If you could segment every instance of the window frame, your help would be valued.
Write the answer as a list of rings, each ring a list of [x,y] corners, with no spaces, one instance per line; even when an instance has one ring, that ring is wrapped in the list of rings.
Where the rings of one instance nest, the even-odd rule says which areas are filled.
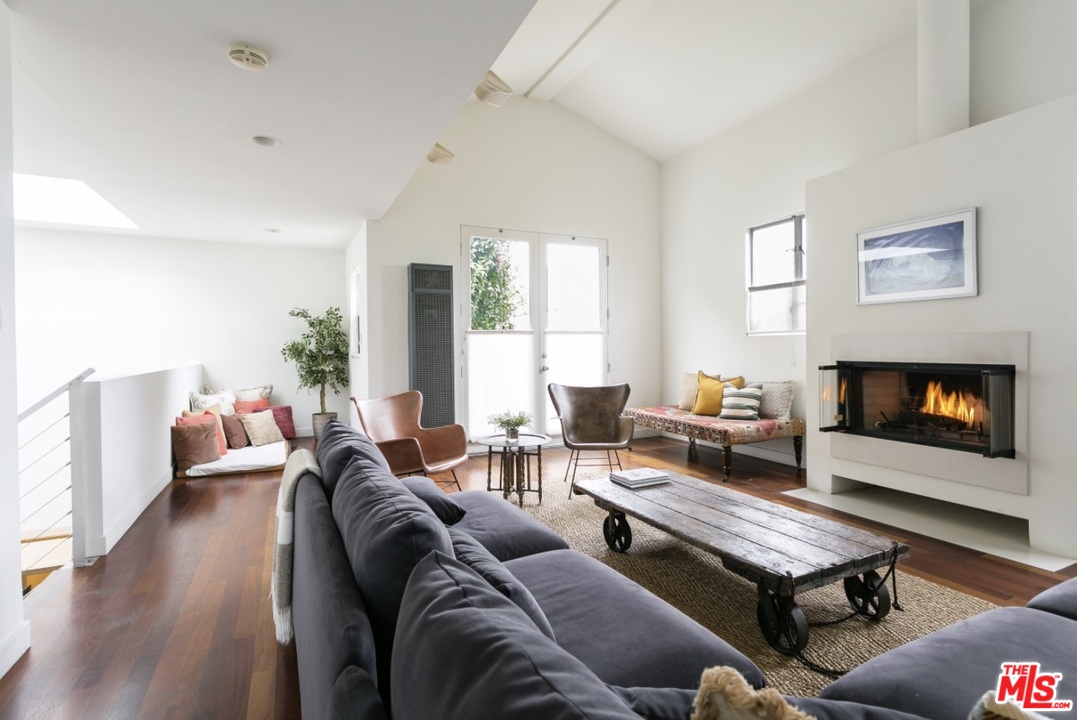
[[[791,303],[789,309],[789,324],[787,328],[775,330],[761,330],[752,328],[752,295],[759,292],[787,288],[792,290],[791,297],[796,298],[795,288],[806,287],[805,238],[805,213],[801,212],[769,222],[749,227],[746,232],[745,251],[746,270],[745,287],[745,326],[747,336],[789,335],[804,335],[807,327],[796,327],[796,302]],[[765,285],[752,285],[754,266],[753,242],[755,233],[782,225],[793,223],[793,280]]]

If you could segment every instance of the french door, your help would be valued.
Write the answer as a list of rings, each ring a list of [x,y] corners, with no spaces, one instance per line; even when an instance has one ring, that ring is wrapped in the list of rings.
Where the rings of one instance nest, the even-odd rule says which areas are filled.
[[[607,259],[606,240],[463,226],[461,234],[464,299],[462,310],[464,331],[462,372],[465,425],[472,440],[498,431],[487,421],[490,415],[508,410],[529,412],[532,416],[531,431],[557,435],[561,429],[547,392],[547,384],[604,385],[608,377],[607,338]]]

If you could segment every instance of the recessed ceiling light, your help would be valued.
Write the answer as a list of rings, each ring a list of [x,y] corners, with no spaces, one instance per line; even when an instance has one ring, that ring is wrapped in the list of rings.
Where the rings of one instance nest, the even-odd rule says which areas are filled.
[[[269,62],[268,54],[264,51],[251,45],[244,43],[234,43],[229,46],[227,53],[230,60],[236,66],[249,71],[260,71],[265,69]]]
[[[276,137],[265,135],[254,135],[249,138],[255,144],[265,147],[276,147],[281,145],[282,141]]]

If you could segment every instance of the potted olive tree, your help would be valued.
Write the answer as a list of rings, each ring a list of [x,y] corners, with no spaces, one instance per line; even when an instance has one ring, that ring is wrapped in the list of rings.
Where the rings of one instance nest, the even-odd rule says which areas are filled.
[[[313,316],[305,308],[295,308],[289,312],[290,316],[302,319],[307,323],[307,329],[300,338],[286,343],[281,351],[284,358],[296,363],[300,389],[320,388],[320,412],[312,415],[314,435],[317,439],[328,422],[336,418],[338,413],[326,411],[326,387],[337,393],[349,385],[348,341],[340,309],[332,306],[321,316]]]

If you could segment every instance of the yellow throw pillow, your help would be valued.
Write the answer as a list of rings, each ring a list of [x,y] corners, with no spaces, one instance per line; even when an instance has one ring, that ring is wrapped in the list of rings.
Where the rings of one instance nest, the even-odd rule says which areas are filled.
[[[723,392],[726,382],[717,380],[699,370],[698,375],[699,388],[692,412],[696,414],[715,416],[721,414],[723,399]]]
[[[732,385],[738,389],[743,389],[745,385],[745,380],[744,376],[735,376],[737,377],[725,378],[721,378],[722,382]]]

